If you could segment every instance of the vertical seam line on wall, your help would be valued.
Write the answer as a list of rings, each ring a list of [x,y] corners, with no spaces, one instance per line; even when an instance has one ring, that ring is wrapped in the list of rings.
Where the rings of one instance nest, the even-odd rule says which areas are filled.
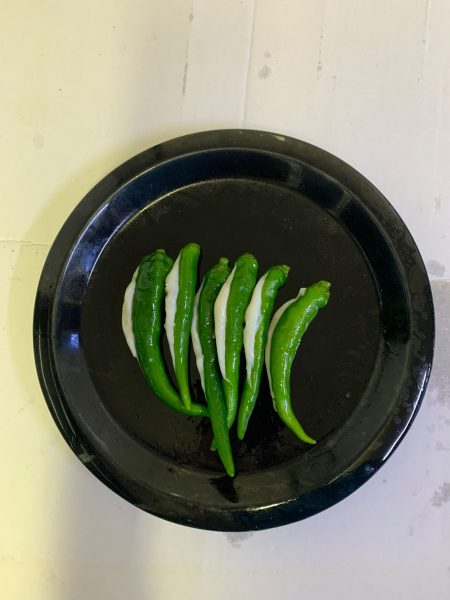
[[[242,115],[242,127],[245,127],[245,124],[247,117],[248,100],[249,84],[251,68],[252,58],[252,53],[254,37],[255,30],[256,12],[256,8],[257,0],[253,0],[250,35],[247,63],[246,76],[244,92],[244,97]]]

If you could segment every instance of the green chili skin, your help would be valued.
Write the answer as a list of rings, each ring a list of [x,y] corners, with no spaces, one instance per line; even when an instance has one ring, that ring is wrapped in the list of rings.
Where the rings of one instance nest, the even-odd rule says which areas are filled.
[[[247,374],[240,402],[237,424],[237,434],[239,439],[243,440],[248,426],[249,420],[254,409],[259,392],[262,373],[264,366],[264,354],[273,307],[279,290],[286,283],[290,267],[286,265],[277,265],[269,269],[256,286],[250,303],[247,309],[245,318],[246,324],[244,331],[244,344],[247,358],[247,347],[250,341],[252,345],[253,363],[251,370],[247,360]],[[249,325],[250,318],[257,319],[255,335],[252,340],[246,340],[246,330]],[[254,302],[261,307],[259,314],[251,316],[249,312],[253,307]]]
[[[189,409],[185,407],[176,391],[173,387],[168,376],[162,355],[160,342],[162,326],[163,303],[166,277],[173,265],[173,260],[162,250],[156,250],[152,255],[144,257],[139,265],[132,307],[132,323],[138,361],[147,383],[157,396],[165,403],[179,412],[193,416],[208,416],[207,407],[193,403]]]
[[[325,281],[320,281],[303,290],[302,290],[297,298],[287,303],[275,314],[270,327],[268,343],[266,350],[266,363],[274,407],[280,417],[299,439],[306,443],[315,444],[315,440],[306,434],[296,417],[291,407],[290,390],[290,377],[292,364],[303,336],[320,309],[328,304],[330,284]]]
[[[175,314],[171,335],[173,336],[173,365],[182,401],[188,409],[191,405],[191,398],[189,382],[189,343],[197,281],[198,264],[200,256],[200,246],[195,243],[189,243],[182,249],[176,262],[178,269],[178,287],[176,299]],[[167,278],[166,280],[166,303],[168,297]],[[166,306],[166,317],[168,311]]]
[[[214,317],[214,304],[219,292],[230,272],[227,259],[221,258],[218,264],[207,272],[203,281],[198,303],[198,334],[203,356],[203,376],[206,399],[219,455],[228,475],[233,476],[235,471],[228,430],[226,408],[219,367],[215,340]]]
[[[228,428],[232,426],[237,414],[239,395],[239,379],[240,361],[243,344],[243,328],[245,312],[256,284],[258,268],[258,262],[252,254],[245,253],[236,260],[234,276],[231,282],[226,308],[225,343],[225,372],[222,372],[224,393],[227,410]]]

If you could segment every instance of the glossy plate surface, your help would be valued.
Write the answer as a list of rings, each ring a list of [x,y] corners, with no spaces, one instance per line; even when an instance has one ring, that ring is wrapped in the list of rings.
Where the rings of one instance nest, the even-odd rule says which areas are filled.
[[[429,281],[416,245],[398,214],[374,186],[348,165],[323,150],[291,138],[247,130],[223,130],[196,134],[163,143],[129,160],[101,181],[81,202],[67,220],[50,250],[39,285],[35,309],[34,340],[37,369],[49,409],[70,447],[97,477],[126,499],[145,510],[172,521],[201,528],[233,531],[273,527],[308,517],[336,503],[360,486],[384,463],[405,434],[420,405],[430,373],[434,338],[434,319]],[[331,301],[309,328],[293,365],[292,406],[307,432],[319,441],[313,448],[302,444],[284,427],[272,408],[265,374],[258,403],[244,443],[231,434],[238,475],[233,480],[225,475],[216,455],[210,451],[211,433],[209,422],[176,414],[152,395],[128,349],[121,328],[121,309],[124,290],[141,258],[160,246],[174,257],[183,244],[194,240],[202,246],[201,275],[223,255],[233,260],[246,251],[256,254],[262,274],[271,264],[286,263],[292,266],[288,283],[279,295],[276,306],[297,294],[299,288],[322,278],[332,282]],[[194,360],[190,361],[194,398],[203,400]]]

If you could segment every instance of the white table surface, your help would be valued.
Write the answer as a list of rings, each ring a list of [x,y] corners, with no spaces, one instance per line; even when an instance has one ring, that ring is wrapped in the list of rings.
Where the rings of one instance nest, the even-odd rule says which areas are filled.
[[[0,320],[1,417],[0,422],[0,597],[6,600],[133,599],[243,599],[304,598],[437,600],[450,598],[450,324],[450,99],[450,2],[446,0],[114,0],[69,2],[62,0],[2,0],[0,26],[1,69],[0,152],[1,178],[0,261],[1,269]],[[185,133],[222,127],[244,127],[265,129],[300,138],[330,150],[362,172],[390,199],[414,235],[430,273],[437,314],[437,343],[433,375],[423,406],[407,437],[385,467],[357,492],[331,509],[303,522],[262,533],[230,534],[199,531],[171,524],[135,509],[96,480],[72,454],[52,422],[37,381],[31,344],[32,312],[37,281],[51,242],[73,207],[96,182],[128,157],[154,144]]]

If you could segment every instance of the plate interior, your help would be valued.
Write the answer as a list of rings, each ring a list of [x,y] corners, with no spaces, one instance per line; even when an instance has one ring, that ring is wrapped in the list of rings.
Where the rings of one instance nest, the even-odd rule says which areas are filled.
[[[299,288],[324,278],[332,283],[330,303],[319,314],[305,335],[293,366],[291,388],[293,408],[307,432],[320,442],[341,428],[363,398],[374,371],[380,346],[381,327],[378,294],[369,265],[362,251],[341,223],[310,198],[297,191],[268,182],[225,179],[198,183],[175,191],[150,204],[113,236],[95,264],[83,306],[81,326],[81,343],[92,380],[105,407],[120,426],[149,450],[186,467],[220,471],[221,466],[216,453],[210,452],[211,428],[207,419],[201,420],[180,415],[163,405],[147,386],[136,361],[130,354],[121,329],[121,313],[124,291],[140,259],[158,248],[163,248],[174,258],[185,243],[196,240],[202,247],[200,278],[222,255],[233,261],[243,252],[252,252],[259,260],[261,276],[271,265],[285,263],[291,267],[288,283],[278,296],[276,307],[298,294]],[[298,440],[284,425],[273,410],[266,375],[264,371],[260,395],[244,441],[239,443],[233,427],[232,440],[238,472],[250,472],[281,464],[307,452],[309,447]],[[191,377],[193,396],[197,402],[205,402],[192,354],[191,359]],[[245,362],[242,356],[241,383],[245,375]],[[164,346],[166,361],[170,367],[168,348]]]

